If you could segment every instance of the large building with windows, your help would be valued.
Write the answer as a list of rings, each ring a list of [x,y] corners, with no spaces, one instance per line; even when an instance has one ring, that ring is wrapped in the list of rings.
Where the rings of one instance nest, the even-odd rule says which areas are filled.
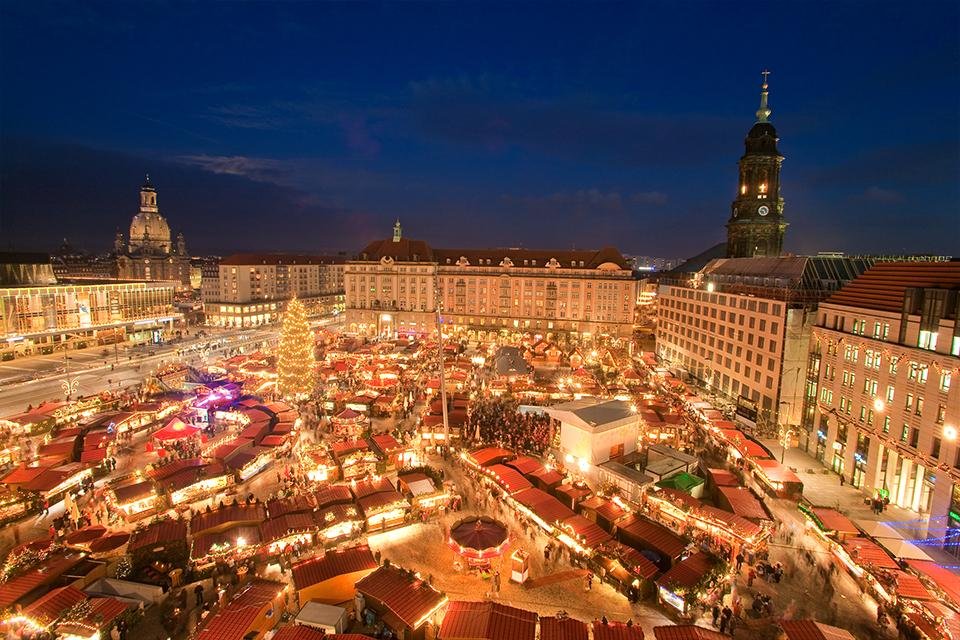
[[[625,257],[613,247],[596,250],[471,249],[438,249],[422,241],[405,238],[398,221],[392,238],[372,242],[346,264],[344,278],[346,290],[346,330],[357,334],[388,337],[428,334],[436,329],[436,312],[439,304],[443,321],[451,331],[473,340],[540,335],[547,338],[573,337],[582,340],[603,335],[626,338],[632,334],[638,284]]]
[[[661,360],[679,373],[684,373],[736,408],[738,420],[771,435],[784,427],[799,425],[803,408],[809,344],[817,304],[867,268],[870,260],[830,256],[714,259],[698,272],[681,279],[661,278],[657,298],[656,351]]]
[[[957,439],[960,417],[960,261],[938,262],[884,262],[876,265],[820,305],[811,343],[812,388],[806,412],[817,433],[806,447],[811,454],[867,494],[880,494],[901,507],[929,515],[930,533],[947,531],[955,543],[960,542],[960,452]]]
[[[278,320],[289,300],[296,296],[304,303],[310,316],[324,316],[341,313],[344,302],[344,257],[279,254],[262,254],[248,253],[234,255],[224,258],[217,264],[210,263],[204,272],[201,288],[206,324],[227,327],[248,327],[269,324]]]

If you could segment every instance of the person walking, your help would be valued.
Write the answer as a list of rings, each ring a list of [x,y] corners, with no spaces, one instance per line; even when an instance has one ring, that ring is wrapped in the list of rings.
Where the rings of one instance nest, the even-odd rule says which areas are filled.
[[[721,613],[721,610],[718,604],[714,604],[711,611],[712,615],[712,622],[714,627],[717,627],[719,618]]]
[[[739,575],[741,568],[745,558],[742,552],[739,552],[736,557],[736,570]]]
[[[203,585],[198,583],[194,588],[195,598],[195,605],[200,608],[204,603],[204,590]]]

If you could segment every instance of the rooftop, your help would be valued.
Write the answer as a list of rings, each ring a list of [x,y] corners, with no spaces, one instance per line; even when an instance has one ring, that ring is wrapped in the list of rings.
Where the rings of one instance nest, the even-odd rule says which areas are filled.
[[[947,261],[917,262],[886,262],[878,263],[828,298],[826,302],[830,304],[895,312],[900,313],[903,309],[906,290],[910,288],[936,288],[954,290],[960,288],[960,260]]]
[[[258,253],[240,253],[224,257],[219,264],[224,266],[287,265],[319,265],[342,264],[347,260],[341,256],[322,256],[298,254]]]
[[[595,398],[583,398],[583,399],[546,407],[546,411],[552,417],[565,423],[573,425],[585,430],[596,432],[610,429],[630,421],[636,422],[637,415],[631,404],[627,401],[617,400],[603,400]]]

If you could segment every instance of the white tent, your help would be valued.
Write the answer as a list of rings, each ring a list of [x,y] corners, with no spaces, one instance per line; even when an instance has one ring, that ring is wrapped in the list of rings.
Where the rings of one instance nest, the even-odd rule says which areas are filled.
[[[930,561],[933,559],[916,545],[902,539],[878,538],[877,542],[891,553],[896,558],[900,560],[919,560]]]
[[[866,534],[875,538],[881,538],[899,540],[904,538],[896,529],[885,523],[876,521],[862,521],[856,521],[856,525]]]
[[[347,610],[340,607],[314,602],[308,602],[301,609],[295,619],[295,623],[326,631],[328,633],[344,633],[348,620]]]

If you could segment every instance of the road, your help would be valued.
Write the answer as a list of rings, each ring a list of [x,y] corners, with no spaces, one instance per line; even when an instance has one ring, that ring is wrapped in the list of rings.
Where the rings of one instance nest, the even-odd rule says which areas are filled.
[[[105,356],[102,348],[72,351],[53,355],[24,358],[0,364],[0,417],[12,415],[26,410],[27,405],[35,406],[43,401],[64,399],[66,393],[65,386],[66,381],[76,382],[72,396],[87,396],[112,388],[123,388],[136,385],[161,365],[174,360],[195,364],[212,363],[242,349],[249,351],[277,341],[279,326],[270,326],[260,329],[234,330],[206,330],[206,337],[194,336],[151,347],[120,347],[115,354],[111,346]],[[337,324],[331,317],[313,324],[326,326]]]

